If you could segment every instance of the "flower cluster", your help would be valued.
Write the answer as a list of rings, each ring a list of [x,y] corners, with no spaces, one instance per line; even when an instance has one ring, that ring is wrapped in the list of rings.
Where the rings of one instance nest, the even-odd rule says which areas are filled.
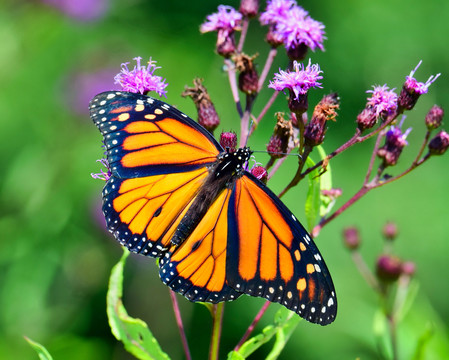
[[[165,89],[168,85],[162,77],[153,74],[159,67],[156,66],[156,62],[150,59],[146,67],[140,64],[141,57],[134,58],[137,64],[132,70],[127,69],[129,62],[122,64],[122,68],[120,73],[116,75],[114,79],[116,84],[120,84],[125,91],[144,94],[148,93],[150,91],[155,91],[160,96],[166,96],[166,91]]]

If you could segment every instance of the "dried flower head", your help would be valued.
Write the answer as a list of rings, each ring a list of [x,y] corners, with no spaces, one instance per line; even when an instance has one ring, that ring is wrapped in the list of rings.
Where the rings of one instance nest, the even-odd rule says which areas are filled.
[[[233,59],[236,67],[239,72],[239,89],[246,94],[250,95],[254,94],[258,92],[258,88],[259,76],[257,72],[256,68],[254,64],[254,60],[257,56],[257,54],[253,56],[249,56],[245,54],[234,55]]]
[[[203,80],[197,77],[194,81],[194,87],[186,87],[182,94],[183,98],[188,96],[192,98],[197,109],[198,113],[198,123],[204,127],[211,132],[213,132],[220,122],[218,115],[208,93],[206,87],[202,83]]]
[[[337,93],[333,93],[323,97],[321,101],[317,105],[314,110],[311,120],[307,124],[305,128],[304,136],[305,140],[305,144],[313,147],[321,144],[324,140],[325,135],[327,128],[326,124],[328,120],[334,120],[337,115],[336,111],[339,107],[339,98]]]
[[[267,145],[267,151],[272,159],[276,159],[284,157],[288,150],[289,143],[293,136],[293,129],[292,125],[291,120],[287,120],[283,118],[284,113],[276,113],[277,122],[274,128],[273,134],[270,139],[269,143]]]
[[[114,79],[116,84],[120,84],[125,91],[136,93],[146,94],[150,91],[155,91],[160,96],[166,96],[166,91],[165,89],[168,85],[162,77],[154,75],[155,70],[160,69],[156,65],[156,61],[149,60],[147,66],[143,66],[140,62],[142,58],[140,56],[133,59],[136,60],[137,65],[131,70],[128,69],[129,62],[121,64],[122,68],[120,73],[116,75]]]
[[[421,60],[415,68],[415,69],[411,71],[410,75],[406,77],[406,80],[404,84],[398,99],[398,105],[402,108],[410,110],[414,107],[420,95],[427,93],[429,87],[441,74],[434,75],[430,76],[426,83],[419,82],[413,77],[415,73],[423,61]]]

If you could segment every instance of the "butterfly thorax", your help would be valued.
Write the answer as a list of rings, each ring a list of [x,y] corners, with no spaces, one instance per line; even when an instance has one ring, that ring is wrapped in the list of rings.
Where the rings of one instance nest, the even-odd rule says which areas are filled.
[[[217,160],[209,169],[209,174],[205,180],[203,185],[198,193],[189,209],[184,216],[179,225],[171,240],[172,244],[177,245],[181,244],[192,232],[206,214],[208,210],[217,197],[226,189],[232,189],[237,179],[242,176],[247,162],[253,152],[247,147],[237,149],[235,152],[226,151],[217,156]]]

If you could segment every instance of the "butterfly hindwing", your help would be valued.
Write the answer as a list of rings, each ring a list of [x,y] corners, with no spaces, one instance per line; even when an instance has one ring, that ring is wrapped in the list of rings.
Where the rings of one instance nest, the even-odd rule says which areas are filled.
[[[105,92],[94,97],[90,103],[90,113],[93,120],[103,135],[110,167],[113,175],[122,178],[130,178],[187,171],[197,169],[213,163],[219,153],[223,150],[210,133],[184,114],[173,107],[163,102],[144,95],[124,92]]]
[[[259,296],[271,301],[280,303],[312,322],[326,325],[334,320],[336,312],[335,290],[328,270],[316,246],[306,231],[290,211],[267,187],[247,172],[243,177],[237,180],[230,200],[228,222],[228,262],[227,266],[228,284],[238,291],[254,296]]]
[[[187,239],[177,248],[166,254],[160,263],[160,276],[163,282],[168,285],[171,289],[180,293],[192,301],[210,302],[214,303],[235,299],[241,294],[227,285],[227,279],[229,275],[227,267],[227,244],[228,240],[227,217],[231,190],[227,189],[221,193],[208,210],[207,216],[203,218]]]

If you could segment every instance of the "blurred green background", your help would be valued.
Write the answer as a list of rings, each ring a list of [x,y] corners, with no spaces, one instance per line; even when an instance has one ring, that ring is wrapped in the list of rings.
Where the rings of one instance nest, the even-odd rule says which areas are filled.
[[[214,54],[215,34],[199,34],[199,26],[208,14],[216,11],[219,1],[69,0],[25,1],[5,0],[0,3],[0,342],[0,359],[36,359],[37,355],[23,339],[24,334],[45,345],[56,359],[131,359],[110,333],[105,312],[105,299],[110,268],[119,260],[121,248],[105,231],[99,208],[102,182],[89,177],[101,167],[95,161],[102,156],[101,137],[86,112],[89,99],[98,92],[113,88],[113,77],[123,63],[136,56],[151,57],[163,68],[157,72],[169,82],[167,100],[195,118],[195,109],[190,100],[179,97],[183,89],[196,76],[203,77],[222,120],[219,130],[240,129],[221,58]],[[372,267],[382,248],[381,227],[390,219],[398,224],[400,234],[394,246],[399,257],[416,262],[419,291],[413,306],[399,327],[399,354],[402,359],[411,358],[418,339],[429,326],[434,332],[424,351],[424,359],[449,359],[448,318],[449,274],[447,260],[449,254],[448,197],[448,156],[437,157],[399,181],[369,194],[323,230],[317,241],[331,271],[338,294],[339,312],[336,322],[324,328],[302,321],[282,354],[281,359],[380,358],[372,326],[378,306],[377,297],[359,275],[342,243],[341,234],[345,226],[358,225],[363,239],[362,254]],[[313,63],[318,62],[324,72],[323,88],[311,93],[310,104],[314,104],[326,93],[338,90],[342,103],[337,123],[331,123],[324,146],[329,153],[353,134],[356,116],[365,104],[367,90],[375,83],[400,89],[405,78],[422,58],[423,62],[415,77],[421,81],[440,71],[442,75],[408,115],[405,127],[414,127],[398,166],[389,172],[396,173],[406,168],[415,156],[424,136],[424,115],[434,103],[449,109],[448,63],[449,3],[444,0],[412,1],[307,1],[299,2],[314,18],[326,24],[325,52],[310,53]],[[166,352],[174,359],[183,358],[182,351],[167,289],[159,280],[154,260],[132,255],[127,264],[124,301],[129,313],[146,321]],[[373,144],[371,140],[332,161],[334,186],[344,190],[340,205],[361,186]],[[263,302],[259,299],[244,297],[225,306],[222,357],[236,344]],[[179,298],[194,359],[206,359],[211,326],[210,316],[205,308]],[[253,149],[263,150],[274,125],[272,113],[288,109],[282,95],[249,142]],[[269,47],[262,41],[266,30],[253,20],[245,49],[247,53],[259,53],[259,65],[263,64]],[[307,189],[305,183],[292,190],[283,200],[303,220],[303,205]],[[290,159],[269,185],[278,193],[292,174],[295,159]],[[285,67],[287,59],[281,50],[271,71]],[[259,96],[255,111],[256,115],[271,94],[269,90]],[[278,305],[272,305],[261,325],[269,323]],[[265,164],[268,156],[261,154],[256,158]],[[234,0],[226,3],[238,8],[239,3]],[[263,349],[252,358],[262,358]]]

